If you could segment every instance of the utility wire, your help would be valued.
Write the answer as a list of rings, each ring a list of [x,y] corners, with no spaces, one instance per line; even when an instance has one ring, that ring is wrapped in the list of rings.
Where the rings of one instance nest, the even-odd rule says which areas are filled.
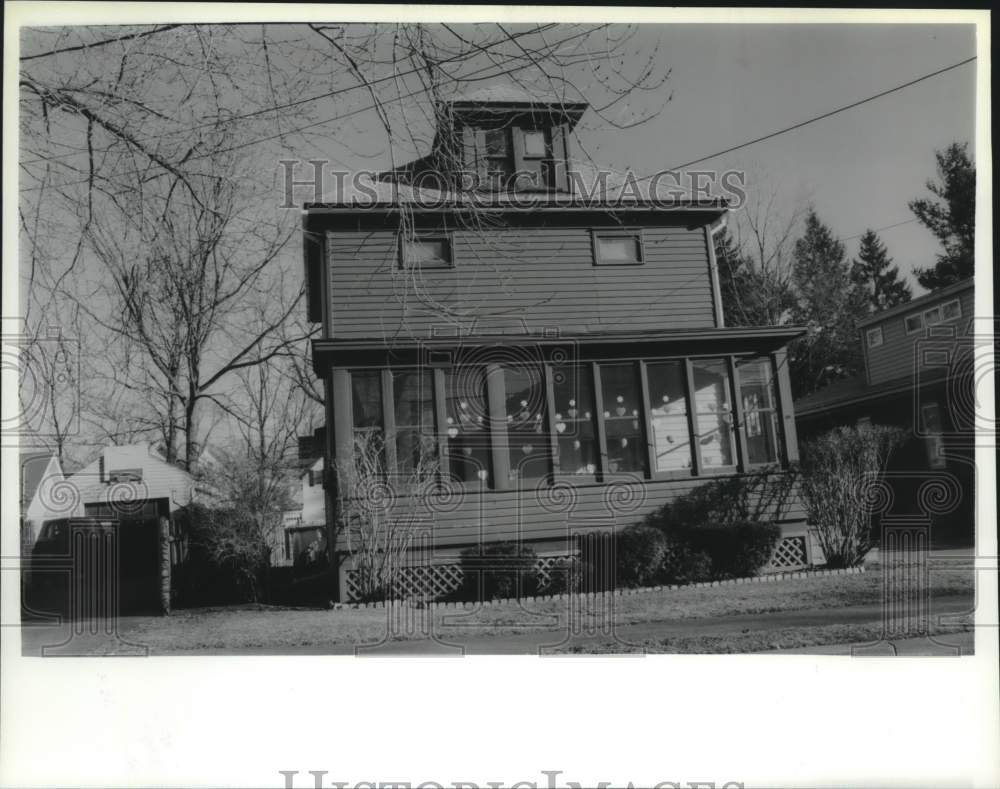
[[[776,137],[865,104],[912,86],[929,79],[973,62],[978,58],[975,56],[917,78],[905,83],[860,100],[814,117],[807,120],[715,153],[685,163],[669,169],[679,170],[750,146]],[[646,180],[655,176],[654,174],[637,180]]]

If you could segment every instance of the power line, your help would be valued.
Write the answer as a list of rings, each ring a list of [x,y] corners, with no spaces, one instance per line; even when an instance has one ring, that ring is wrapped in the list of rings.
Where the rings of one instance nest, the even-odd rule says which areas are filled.
[[[917,218],[902,221],[892,224],[876,228],[870,228],[874,232],[880,232],[919,221]],[[869,232],[867,231],[851,236],[840,239],[842,241],[847,241],[859,238]]]
[[[678,170],[727,154],[776,137],[873,101],[975,61],[978,57],[974,56],[962,61],[922,76],[910,81],[852,103],[814,117],[807,120],[715,153],[688,162],[669,169]],[[657,174],[653,174],[637,180],[647,180]]]
[[[171,30],[184,26],[181,24],[172,24],[158,27],[151,30],[116,37],[91,43],[62,48],[20,57],[19,61],[26,61],[51,56],[68,52],[90,49],[121,41],[144,37]]]

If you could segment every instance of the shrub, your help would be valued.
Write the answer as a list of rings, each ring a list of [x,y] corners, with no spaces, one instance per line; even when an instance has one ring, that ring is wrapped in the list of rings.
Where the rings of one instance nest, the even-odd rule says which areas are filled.
[[[485,600],[515,598],[536,595],[538,587],[537,555],[531,547],[515,542],[499,542],[467,549],[461,552],[460,559],[463,574],[462,597],[472,600]]]
[[[804,444],[802,455],[802,491],[809,521],[816,530],[828,566],[839,568],[859,565],[871,547],[871,517],[874,504],[880,497],[878,489],[889,455],[904,439],[904,430],[883,426],[838,427]]]
[[[768,468],[754,473],[717,479],[703,484],[647,516],[645,523],[668,533],[681,529],[709,526],[732,526],[748,522],[779,522],[787,511],[796,480],[794,474],[775,468]]]
[[[712,571],[712,559],[701,549],[692,545],[681,535],[668,535],[658,529],[643,524],[626,528],[618,535],[616,560],[617,570],[617,587],[639,587],[666,584],[679,584],[692,583],[710,578]]]
[[[616,585],[620,587],[639,587],[655,585],[662,582],[663,565],[667,550],[667,538],[661,530],[646,525],[636,525],[628,527],[618,534],[616,545]]]
[[[712,576],[712,559],[704,550],[698,550],[681,540],[668,538],[666,541],[660,582],[664,584],[686,584],[709,580]]]
[[[746,521],[737,523],[706,525],[684,529],[679,536],[693,550],[703,552],[710,560],[712,578],[750,577],[758,574],[769,562],[781,534],[780,527],[773,523]]]
[[[271,548],[265,531],[253,515],[235,508],[211,508],[193,503],[175,516],[179,531],[187,535],[189,548],[187,557],[178,571],[178,583],[181,598],[185,605],[222,604],[259,601],[266,598],[267,592]]]
[[[538,590],[540,594],[551,595],[579,592],[583,585],[583,581],[590,569],[589,564],[585,562],[578,556],[562,557],[555,563],[549,572],[550,581],[546,586]]]

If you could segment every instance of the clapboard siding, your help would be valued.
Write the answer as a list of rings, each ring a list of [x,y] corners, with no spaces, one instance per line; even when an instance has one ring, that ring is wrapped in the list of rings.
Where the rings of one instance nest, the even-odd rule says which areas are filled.
[[[503,320],[520,323],[530,331],[554,327],[567,334],[627,329],[648,330],[712,327],[715,320],[705,230],[669,226],[643,229],[645,264],[638,266],[594,266],[590,228],[510,228],[490,232],[456,231],[453,235],[454,268],[419,272],[401,271],[398,262],[397,234],[393,231],[327,232],[326,246],[332,316],[329,336],[338,339],[378,339],[427,337],[435,326],[458,325],[469,331],[477,322]]]
[[[415,519],[429,535],[434,547],[477,543],[481,537],[484,542],[517,539],[528,541],[565,538],[568,534],[612,524],[622,527],[641,521],[647,514],[710,481],[712,478],[688,479],[578,486],[568,497],[563,488],[549,497],[532,489],[513,491],[458,491],[454,500],[434,510],[422,506],[406,515]],[[805,526],[806,515],[799,492],[795,487],[778,519],[783,528]],[[347,536],[342,534],[338,540],[337,551],[348,550]]]
[[[943,338],[936,333],[949,327],[953,328],[958,339],[964,336],[974,314],[974,289],[970,287],[955,294],[951,294],[940,299],[922,302],[911,310],[896,313],[882,321],[863,327],[861,339],[866,348],[868,377],[869,384],[876,385],[895,379],[914,376],[919,357],[917,342],[922,341],[925,345],[931,341],[935,348],[940,347]],[[924,331],[906,335],[905,322],[906,317],[917,312],[922,312],[956,298],[960,299],[962,317],[936,324],[933,328],[935,334],[928,338]],[[867,332],[877,326],[882,327],[883,345],[873,348],[867,347]]]

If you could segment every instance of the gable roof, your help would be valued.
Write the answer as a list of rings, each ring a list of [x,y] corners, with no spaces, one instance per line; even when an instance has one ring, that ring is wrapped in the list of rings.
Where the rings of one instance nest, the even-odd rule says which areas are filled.
[[[899,315],[918,310],[937,301],[974,287],[974,276],[947,286],[937,289],[912,300],[878,312],[859,320],[857,324],[859,328],[865,327]]]

